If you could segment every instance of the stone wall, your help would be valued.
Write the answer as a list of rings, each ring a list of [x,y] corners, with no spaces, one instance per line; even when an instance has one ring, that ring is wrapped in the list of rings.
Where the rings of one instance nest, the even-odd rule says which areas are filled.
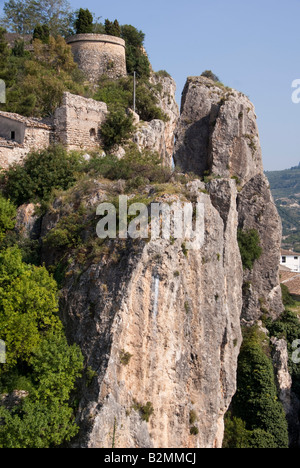
[[[0,138],[0,169],[7,169],[11,164],[15,163],[21,163],[24,158],[28,153],[28,149],[21,145],[7,142],[7,141]]]
[[[111,78],[118,78],[127,74],[126,67],[125,40],[117,37],[99,34],[78,34],[67,39],[67,42],[71,47],[75,62],[78,64],[80,70],[82,70],[88,80],[96,84],[102,74],[108,75]]]
[[[49,147],[53,140],[53,129],[50,127],[46,128],[40,127],[27,127],[25,131],[24,146],[30,149],[38,150],[43,149]]]
[[[86,98],[68,93],[64,93],[62,107],[56,110],[54,118],[55,138],[56,143],[60,143],[71,150],[75,150],[88,149],[86,150],[98,149],[101,142],[100,133],[101,126],[105,120],[108,111],[105,103]]]
[[[6,119],[2,119],[1,122],[0,149],[0,168],[7,169],[12,163],[22,163],[23,160],[29,152],[43,149],[49,147],[53,140],[53,128],[49,125],[35,123],[29,119],[27,123],[19,121]],[[10,139],[10,131],[16,131],[16,138],[14,141]],[[3,129],[3,122],[7,123]]]

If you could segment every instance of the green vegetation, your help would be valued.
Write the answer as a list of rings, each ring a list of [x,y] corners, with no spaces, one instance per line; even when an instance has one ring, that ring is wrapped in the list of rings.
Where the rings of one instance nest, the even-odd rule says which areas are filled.
[[[82,160],[78,153],[72,152],[68,153],[62,146],[53,146],[48,149],[31,153],[25,158],[24,165],[13,165],[3,174],[4,192],[7,197],[18,206],[28,202],[48,202],[54,189],[66,190],[74,184],[77,178],[77,174],[81,167]]]
[[[300,165],[287,170],[270,172],[266,172],[266,175],[270,183],[271,190],[280,216],[282,220],[283,228],[283,248],[292,250],[296,252],[300,252]]]
[[[0,243],[2,242],[4,238],[7,231],[13,229],[15,225],[16,208],[15,207],[10,201],[6,199],[0,194]]]
[[[83,364],[83,360],[79,349],[75,346],[68,346],[65,336],[49,334],[42,339],[39,346],[33,351],[26,373],[22,375],[20,369],[16,367],[12,372],[1,375],[0,382],[1,393],[10,392],[17,389],[25,391],[26,395],[17,405],[10,409],[0,406],[0,416],[1,420],[0,433],[0,448],[54,448],[69,440],[77,434],[79,428],[75,425],[73,410],[68,402],[76,380],[80,376]]]
[[[196,421],[197,423],[198,418],[197,420],[197,415],[195,411],[193,410],[191,410],[189,416],[189,421],[190,425],[194,425],[195,423]]]
[[[0,336],[6,346],[6,362],[0,366],[0,395],[7,395],[8,399],[15,395],[15,401],[13,405],[4,402],[0,406],[0,448],[50,448],[57,447],[74,437],[78,431],[74,416],[74,409],[71,403],[76,386],[77,379],[81,376],[83,368],[83,357],[79,348],[75,345],[70,346],[67,342],[59,316],[57,283],[44,266],[36,266],[24,262],[23,257],[33,257],[36,247],[34,242],[28,241],[27,244],[12,231],[15,225],[16,207],[7,199],[0,194]],[[42,172],[46,172],[48,160],[44,159],[39,168]],[[33,195],[40,185],[39,178],[31,186]],[[23,189],[27,188],[25,179]]]
[[[205,71],[200,75],[203,77],[210,79],[215,82],[220,82],[220,80],[217,75],[215,75],[211,70],[207,70]]]
[[[124,77],[117,80],[110,79],[104,76],[100,79],[99,88],[94,97],[97,100],[106,103],[111,111],[121,110],[125,113],[127,109],[133,107],[133,77]],[[148,121],[155,119],[166,121],[167,117],[158,106],[158,100],[157,96],[160,91],[159,85],[153,85],[144,79],[140,79],[137,81],[136,92],[136,112],[140,115],[141,120]]]
[[[65,36],[70,35],[73,25],[73,13],[71,10],[69,2],[66,0],[9,0],[3,6],[4,15],[1,21],[1,25],[3,26],[10,32],[22,34],[32,34],[36,26],[48,24],[51,35],[56,36],[60,35]]]
[[[118,20],[116,20],[113,22],[112,22],[107,19],[105,21],[105,32],[107,35],[111,35],[116,37],[120,37],[121,35],[121,29]]]
[[[81,234],[84,228],[84,216],[86,212],[82,205],[75,211],[63,216],[58,222],[55,228],[50,231],[47,235],[44,240],[45,245],[51,248],[56,249],[59,251],[63,250],[68,250],[79,247],[82,243],[82,239]]]
[[[34,267],[23,263],[21,251],[16,247],[0,250],[0,335],[6,344],[6,363],[0,366],[0,394],[11,393],[17,390],[25,392],[25,396],[13,407],[0,406],[0,448],[47,448],[57,446],[73,437],[79,431],[74,421],[73,409],[69,404],[71,392],[74,388],[76,380],[81,374],[83,366],[83,358],[78,346],[69,346],[64,335],[62,325],[58,317],[58,296],[57,285],[44,267]]]
[[[132,115],[127,115],[121,110],[115,110],[110,113],[101,128],[101,135],[105,149],[109,150],[116,146],[120,145],[128,140],[132,135],[134,130],[133,121]]]
[[[37,25],[34,30],[33,35],[33,40],[39,39],[42,43],[47,44],[49,43],[50,37],[50,30],[48,25],[46,24],[42,25]]]
[[[147,402],[146,406],[136,402],[135,402],[133,406],[133,409],[139,412],[141,417],[143,421],[149,422],[150,418],[153,414],[154,413],[154,409],[152,404],[151,402]]]
[[[254,262],[260,258],[262,254],[262,249],[260,245],[260,240],[259,233],[254,229],[244,231],[240,228],[238,231],[238,242],[242,259],[243,267],[244,269],[253,270]]]
[[[283,338],[287,341],[289,357],[289,370],[292,377],[292,389],[299,399],[300,397],[300,373],[299,364],[294,363],[292,357],[295,350],[293,343],[299,340],[300,334],[299,305],[299,303],[295,302],[291,303],[287,307],[285,312],[279,319],[274,322],[270,320],[266,320],[266,325],[269,331],[271,336],[274,336],[278,338]]]
[[[157,153],[146,150],[147,151],[140,152],[134,144],[127,146],[125,156],[120,160],[116,157],[109,154],[102,158],[96,157],[92,158],[85,170],[93,176],[97,177],[101,176],[111,180],[119,180],[121,179],[127,181],[127,188],[137,188],[148,183],[163,183],[168,182],[171,177],[171,171],[163,167],[159,156]]]
[[[94,21],[92,13],[87,9],[83,9],[81,7],[78,13],[77,18],[74,23],[75,27],[76,34],[82,34],[93,33],[93,21]]]
[[[288,448],[289,441],[288,436],[288,427],[283,408],[278,398],[272,361],[270,356],[269,341],[265,334],[256,327],[244,329],[244,340],[239,358],[238,367],[237,392],[233,400],[231,408],[226,418],[226,428],[223,448]]]
[[[190,434],[195,436],[199,434],[199,430],[196,426],[192,426],[190,429]]]
[[[124,350],[122,350],[120,354],[120,361],[123,366],[127,366],[129,363],[132,357],[132,354],[129,353]]]
[[[126,58],[127,72],[132,75],[135,70],[138,77],[141,78],[149,78],[150,74],[150,63],[148,58],[143,49],[145,37],[145,34],[141,31],[137,30],[134,26],[130,25],[122,25],[121,28],[121,37],[125,40],[126,48]]]
[[[284,284],[281,284],[282,296],[283,303],[285,307],[293,306],[297,303],[296,302],[292,297],[290,294],[288,287]]]
[[[61,36],[55,37],[36,39],[32,43],[33,51],[29,52],[24,50],[24,43],[17,43],[12,50],[8,48],[4,38],[5,30],[0,30],[0,79],[5,80],[7,91],[7,103],[0,105],[0,110],[17,113],[26,116],[43,117],[51,115],[61,104],[63,92],[68,91],[74,94],[84,95],[88,96],[89,90],[83,86],[84,79],[75,62],[70,48]]]

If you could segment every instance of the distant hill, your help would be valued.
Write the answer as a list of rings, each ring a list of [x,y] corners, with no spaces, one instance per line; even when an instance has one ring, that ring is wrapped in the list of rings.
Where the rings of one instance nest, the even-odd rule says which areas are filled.
[[[292,249],[300,252],[300,162],[299,165],[287,170],[270,172],[266,172],[266,175],[269,180],[272,193],[277,207],[283,223],[283,247],[287,249]]]

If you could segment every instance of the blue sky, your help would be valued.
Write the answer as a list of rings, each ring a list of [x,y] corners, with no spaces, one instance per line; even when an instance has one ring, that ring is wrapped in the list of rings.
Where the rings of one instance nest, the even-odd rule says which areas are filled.
[[[238,0],[153,0],[145,2],[141,0],[112,0],[104,2],[93,0],[70,0],[72,8],[88,8],[103,20],[107,18],[111,20],[118,19],[121,24],[132,24],[146,34],[145,46],[154,70],[166,69],[177,82],[177,100],[180,104],[181,92],[187,77],[191,75],[199,75],[206,69],[212,69],[226,85],[236,88],[249,96],[256,108],[263,152],[264,166],[266,170],[277,170],[297,165],[300,161],[300,102],[297,106],[291,100],[293,80],[300,79],[300,47],[299,34],[300,0],[273,1],[269,0],[253,0],[249,2]]]

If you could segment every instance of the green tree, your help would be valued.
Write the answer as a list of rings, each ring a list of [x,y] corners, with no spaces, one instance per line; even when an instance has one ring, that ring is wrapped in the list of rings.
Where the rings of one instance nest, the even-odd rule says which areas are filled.
[[[24,40],[20,39],[21,40],[16,40],[12,49],[12,55],[14,55],[16,57],[25,57],[26,53],[25,48],[25,44]]]
[[[125,40],[126,46],[126,57],[127,73],[132,74],[135,70],[140,78],[149,78],[150,74],[150,63],[148,58],[144,50],[143,46],[144,44],[145,34],[131,25],[122,25],[121,28],[121,37]]]
[[[23,397],[13,407],[4,403],[0,405],[0,448],[53,448],[69,440],[79,431],[74,419],[74,412],[70,402],[71,393],[75,388],[77,379],[81,376],[83,368],[83,357],[78,345],[69,345],[63,333],[63,328],[58,316],[58,297],[57,284],[44,267],[36,267],[23,263],[21,251],[16,246],[0,251],[0,337],[6,342],[6,363],[0,366],[0,394],[10,394],[16,390],[24,390]]]
[[[69,346],[66,339],[63,335],[50,333],[40,341],[39,345],[33,351],[29,366],[30,372],[30,383],[28,377],[18,378],[18,388],[29,391],[28,395],[16,406],[10,410],[0,405],[0,416],[1,420],[0,431],[0,448],[50,448],[58,446],[74,437],[78,431],[77,425],[75,424],[73,410],[69,405],[70,395],[75,386],[76,380],[81,374],[83,367],[83,357],[77,345]],[[10,388],[3,388],[10,393],[16,387],[16,381],[8,375],[2,378],[2,389],[5,382],[10,382]]]
[[[71,73],[77,66],[74,61],[74,58],[70,48],[62,36],[58,36],[57,38],[50,37],[48,41],[44,43],[40,40],[35,40],[33,43],[33,55],[34,59],[46,66],[49,66],[53,69],[59,74],[63,72]]]
[[[87,91],[83,85],[84,79],[81,73],[79,72],[70,48],[62,37],[49,37],[49,43],[45,44],[41,41],[37,39],[33,41],[33,51],[22,54],[11,54],[8,56],[0,58],[0,79],[4,80],[6,84],[7,94],[6,104],[0,105],[1,110],[16,113],[27,116],[42,117],[52,115],[57,107],[61,105],[62,98],[64,91],[68,91],[74,94],[86,95]]]
[[[239,358],[238,368],[237,391],[232,404],[234,416],[242,420],[246,423],[247,430],[252,431],[262,431],[268,434],[267,440],[262,432],[252,434],[252,443],[258,445],[258,440],[264,441],[268,440],[271,445],[271,448],[288,448],[289,441],[288,436],[288,427],[284,411],[282,405],[278,400],[277,389],[275,381],[274,371],[271,358],[267,354],[266,341],[266,336],[255,327],[253,327],[244,334],[244,340]]]
[[[107,35],[109,35],[119,37],[121,36],[121,28],[117,19],[112,22],[107,19],[105,21],[105,31]]]
[[[51,330],[60,332],[62,327],[57,315],[58,309],[58,303],[57,286],[55,282],[44,267],[38,268],[25,265],[22,260],[22,252],[16,247],[12,247],[0,252],[0,337],[5,341],[7,349],[7,356],[4,368],[6,370],[10,369],[17,364],[19,359],[28,363],[34,349],[38,346],[42,338],[43,333]]]
[[[142,48],[144,43],[145,38],[145,34],[140,30],[131,25],[122,25],[121,28],[121,37],[125,40],[126,44],[137,48]]]
[[[75,183],[78,171],[80,170],[82,159],[77,153],[68,153],[62,146],[54,146],[47,149],[30,153],[25,159],[24,165],[21,166],[16,164],[11,166],[4,175],[6,195],[18,206],[30,201],[49,201],[51,194],[54,189],[66,190]]]
[[[71,10],[69,2],[66,0],[8,0],[3,6],[4,14],[1,23],[6,27],[8,31],[23,34],[32,34],[37,24],[47,24],[49,27],[51,35],[55,36],[60,35],[64,36],[69,35],[72,29],[73,21],[73,14]]]
[[[81,8],[78,12],[77,17],[75,21],[75,26],[76,34],[82,34],[93,33],[93,16],[91,12],[87,9],[83,9]]]
[[[2,61],[6,59],[8,57],[9,53],[9,49],[8,44],[5,38],[6,30],[5,28],[0,27],[0,58]]]
[[[133,105],[133,77],[123,77],[118,80],[114,80],[103,77],[99,83],[99,88],[94,97],[97,100],[105,102],[108,106],[110,110],[115,110],[121,108],[125,111]],[[146,121],[150,121],[154,119],[158,119],[166,121],[167,117],[158,105],[158,89],[147,81],[142,79],[137,81],[136,92],[136,110],[142,120]]]
[[[134,129],[133,123],[133,119],[131,115],[126,115],[122,108],[121,110],[117,110],[111,111],[108,117],[104,123],[101,128],[101,137],[103,141],[105,149],[111,149],[114,145],[119,145],[128,140],[132,134]]]
[[[0,242],[2,241],[7,231],[13,229],[15,225],[16,208],[15,207],[10,201],[6,199],[0,194]]]
[[[49,43],[50,35],[50,30],[48,25],[46,24],[42,25],[37,25],[34,30],[33,35],[33,40],[38,39],[45,44],[47,44]]]

